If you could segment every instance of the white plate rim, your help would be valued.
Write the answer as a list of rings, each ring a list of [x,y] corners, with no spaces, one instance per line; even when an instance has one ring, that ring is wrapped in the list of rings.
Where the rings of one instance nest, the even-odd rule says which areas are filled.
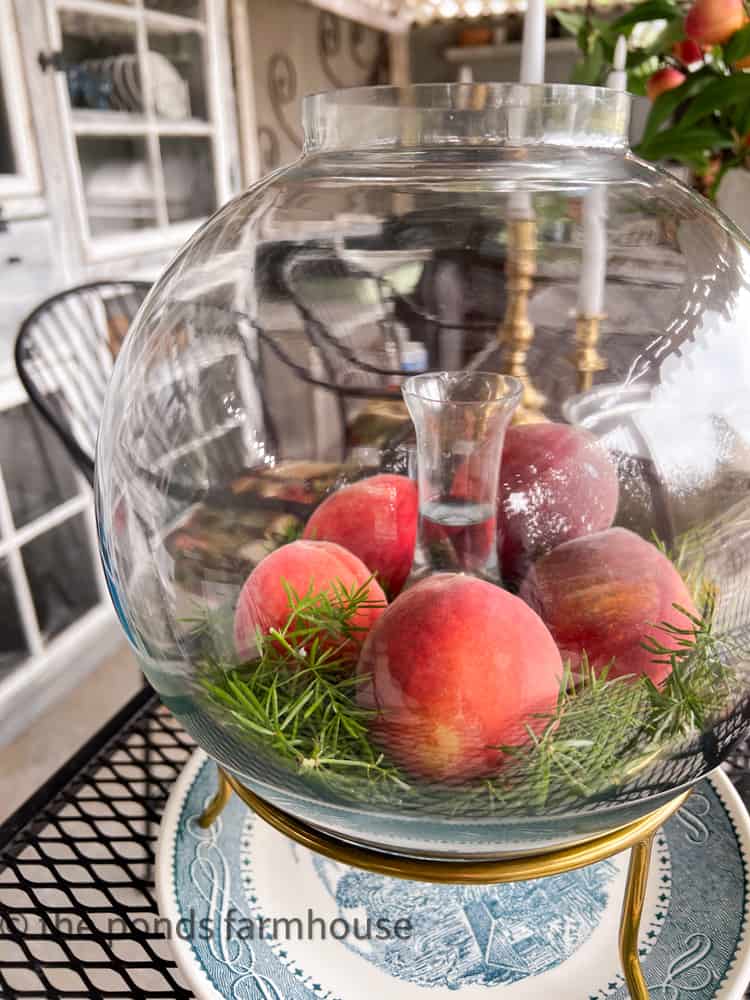
[[[706,776],[727,811],[745,869],[745,909],[743,926],[739,935],[734,956],[715,995],[715,1000],[742,1000],[750,982],[750,937],[747,932],[750,918],[750,815],[729,777],[718,767]],[[177,902],[175,881],[171,876],[173,847],[184,802],[197,775],[210,756],[198,748],[193,753],[176,781],[168,798],[159,827],[155,866],[155,888],[159,914],[168,921],[169,926],[176,926],[181,916]],[[218,991],[196,958],[190,942],[179,936],[172,935],[169,942],[178,969],[198,1000],[226,1000],[225,996]]]

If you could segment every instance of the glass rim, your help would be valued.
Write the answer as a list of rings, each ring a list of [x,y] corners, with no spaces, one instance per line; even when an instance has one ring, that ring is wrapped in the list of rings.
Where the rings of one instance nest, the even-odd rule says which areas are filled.
[[[411,376],[405,380],[401,388],[402,394],[423,401],[459,406],[473,406],[519,400],[523,391],[523,383],[517,377],[500,372],[455,370],[457,371],[432,371],[422,372]],[[442,396],[418,391],[417,387],[422,384],[426,385],[437,380],[443,382],[463,380],[480,377],[495,381],[502,380],[507,390],[489,398],[459,399],[447,399]]]
[[[467,82],[446,82],[412,83],[404,85],[382,84],[335,88],[312,92],[303,96],[303,109],[314,103],[343,107],[388,106],[406,108],[448,107],[448,100],[469,92],[479,92],[496,99],[490,106],[498,106],[500,98],[504,107],[527,107],[531,104],[554,104],[575,102],[596,103],[612,103],[615,107],[621,97],[630,98],[629,92],[607,87],[593,85],[550,82],[538,83],[523,83],[511,81]],[[473,109],[455,108],[452,110],[469,110]]]
[[[408,150],[430,146],[484,146],[491,147],[546,146],[627,148],[632,95],[610,88],[558,83],[526,84],[504,82],[472,83],[423,83],[404,86],[382,85],[331,90],[310,94],[303,99],[302,114],[306,153],[389,148]]]

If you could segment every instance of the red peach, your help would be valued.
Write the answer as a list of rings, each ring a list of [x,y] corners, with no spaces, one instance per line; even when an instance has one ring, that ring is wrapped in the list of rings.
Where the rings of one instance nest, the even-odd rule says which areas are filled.
[[[673,56],[683,64],[688,66],[696,62],[703,60],[704,54],[703,50],[699,44],[694,40],[690,38],[686,38],[677,42],[673,45],[672,52]]]
[[[696,0],[685,17],[685,35],[703,45],[723,44],[738,30],[744,25],[747,20],[744,7],[743,0]]]
[[[673,605],[678,605],[691,614],[696,614],[692,599],[681,577],[669,559],[652,544],[624,528],[611,529],[563,544],[534,564],[522,585],[520,594],[538,613],[549,628],[563,656],[574,667],[580,663],[584,650],[593,668],[603,668],[614,660],[609,672],[610,677],[644,673],[659,685],[671,672],[671,664],[654,662],[655,656],[642,647],[643,640],[654,638],[665,647],[677,648],[672,637],[658,627],[663,621],[680,628],[690,628],[689,619]]]
[[[502,455],[498,501],[498,538],[500,563],[504,580],[519,582],[532,560],[565,541],[608,528],[612,524],[617,508],[619,488],[616,470],[607,452],[594,435],[585,430],[567,425],[549,422],[514,426],[507,431]]]
[[[434,575],[405,591],[389,606],[368,635],[357,668],[358,675],[367,677],[358,692],[360,703],[378,711],[372,731],[392,757],[415,776],[437,780],[462,780],[494,771],[503,759],[496,747],[521,743],[528,739],[524,723],[540,728],[543,721],[533,718],[534,713],[552,713],[556,704],[562,672],[561,657],[546,627],[531,609],[515,596],[490,583],[463,574],[443,573]]]
[[[686,77],[684,73],[673,67],[665,67],[652,74],[649,78],[646,85],[647,96],[653,102],[663,93],[679,86],[685,81]]]
[[[290,613],[289,599],[284,584],[291,588],[300,598],[311,592],[332,594],[335,583],[349,589],[361,587],[371,576],[370,571],[355,555],[338,545],[324,541],[298,540],[273,551],[256,566],[243,585],[235,610],[234,629],[235,645],[238,655],[245,659],[254,653],[256,627],[266,634],[272,628],[280,629],[287,623]],[[371,579],[368,589],[368,599],[352,618],[352,623],[359,631],[361,635],[351,653],[354,659],[367,633],[386,606],[385,595],[376,581]]]
[[[404,475],[379,474],[341,488],[325,499],[309,518],[302,538],[335,542],[352,552],[374,573],[390,598],[398,594],[407,578],[413,562],[417,528],[418,500],[416,484]]]

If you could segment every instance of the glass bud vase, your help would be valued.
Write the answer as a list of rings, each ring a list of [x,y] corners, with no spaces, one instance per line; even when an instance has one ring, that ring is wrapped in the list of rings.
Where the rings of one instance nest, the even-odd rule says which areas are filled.
[[[417,375],[407,380],[402,389],[405,401],[416,430],[419,507],[418,535],[414,562],[409,582],[413,583],[431,573],[444,571],[469,573],[495,583],[500,583],[497,549],[497,497],[500,462],[506,429],[521,397],[522,383],[516,378],[496,373],[474,372],[439,372]]]

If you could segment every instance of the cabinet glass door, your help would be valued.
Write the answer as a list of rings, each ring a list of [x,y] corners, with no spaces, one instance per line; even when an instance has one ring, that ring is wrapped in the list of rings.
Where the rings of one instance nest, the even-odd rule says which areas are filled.
[[[56,84],[63,122],[69,132],[68,152],[86,259],[126,256],[178,244],[231,193],[223,111],[229,95],[223,94],[209,53],[215,53],[223,35],[221,26],[225,11],[222,0],[95,0],[50,0],[50,32],[53,46],[63,54]]]

